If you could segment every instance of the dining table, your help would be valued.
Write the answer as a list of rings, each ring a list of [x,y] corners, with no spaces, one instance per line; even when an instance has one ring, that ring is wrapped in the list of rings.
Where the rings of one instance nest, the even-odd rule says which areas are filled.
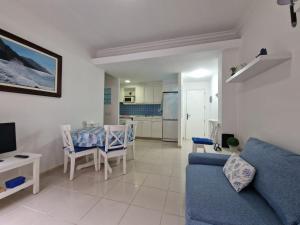
[[[96,127],[87,127],[76,129],[72,131],[71,130],[71,134],[74,146],[79,147],[96,147],[101,148],[105,147],[105,142],[106,132],[103,126],[100,126]],[[89,161],[89,162],[82,164],[81,164],[76,167],[78,171],[79,170],[94,165],[94,161]],[[133,131],[132,127],[128,127],[127,134],[128,142],[132,141],[133,139]],[[125,135],[124,134],[119,132],[117,135],[120,137]],[[111,171],[111,167],[109,170]],[[110,137],[113,138],[113,136]]]

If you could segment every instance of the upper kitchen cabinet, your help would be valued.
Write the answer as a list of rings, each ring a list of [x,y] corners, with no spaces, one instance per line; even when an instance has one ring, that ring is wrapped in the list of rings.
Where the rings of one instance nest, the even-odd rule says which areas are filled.
[[[124,98],[129,95],[130,97],[129,93],[134,93],[134,102],[131,103],[144,104],[161,104],[162,98],[162,86],[161,82],[154,82],[152,83],[142,83],[134,85],[130,85],[122,86],[120,92],[120,102],[124,102]],[[131,102],[126,102],[129,103]]]
[[[162,86],[156,86],[158,87],[154,87],[153,90],[154,94],[153,95],[153,103],[156,104],[161,104],[162,100]]]

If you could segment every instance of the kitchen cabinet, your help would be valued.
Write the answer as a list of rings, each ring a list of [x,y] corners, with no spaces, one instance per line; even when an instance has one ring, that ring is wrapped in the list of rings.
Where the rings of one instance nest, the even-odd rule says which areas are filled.
[[[159,120],[153,120],[151,123],[151,137],[154,138],[162,138],[162,121],[161,119]]]
[[[156,104],[161,104],[162,100],[162,87],[160,86],[156,86],[158,87],[153,87],[153,103]]]
[[[143,121],[142,130],[142,134],[143,136],[141,137],[152,137],[151,131],[151,127],[152,127],[151,121],[149,121],[145,120],[146,121]]]
[[[136,93],[136,103],[141,104],[145,103],[144,102],[144,87],[139,85],[140,86],[136,86],[135,95]]]
[[[162,137],[162,119],[160,118],[154,117],[138,117],[134,118],[134,121],[137,121],[137,131],[136,136],[138,137],[153,138],[157,138],[161,139]]]
[[[144,103],[149,104],[153,104],[154,88],[150,86],[145,86],[144,91]]]

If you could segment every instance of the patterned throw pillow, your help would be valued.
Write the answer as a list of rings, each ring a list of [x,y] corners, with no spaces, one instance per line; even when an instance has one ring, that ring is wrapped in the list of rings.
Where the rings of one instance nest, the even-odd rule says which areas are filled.
[[[251,183],[254,177],[256,171],[254,167],[247,162],[236,154],[233,154],[227,161],[223,168],[223,171],[225,175],[233,187],[237,192],[239,192],[249,184]]]

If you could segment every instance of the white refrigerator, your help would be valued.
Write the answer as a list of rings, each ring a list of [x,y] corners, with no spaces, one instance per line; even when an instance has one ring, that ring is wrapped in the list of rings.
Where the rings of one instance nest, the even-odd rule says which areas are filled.
[[[168,141],[177,142],[178,140],[178,101],[179,99],[178,92],[163,92],[162,111],[163,139],[163,141]]]

